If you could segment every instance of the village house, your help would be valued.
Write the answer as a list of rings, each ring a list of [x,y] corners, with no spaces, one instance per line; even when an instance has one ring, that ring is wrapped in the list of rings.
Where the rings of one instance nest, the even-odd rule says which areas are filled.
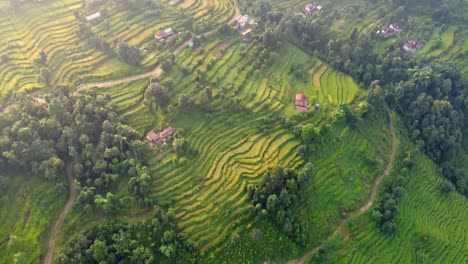
[[[293,14],[296,16],[300,16],[305,17],[305,15],[302,11],[295,9],[294,11],[293,9]]]
[[[375,33],[379,34],[382,34],[386,37],[388,37],[396,33],[399,33],[403,31],[403,24],[401,20],[400,22],[396,22],[389,25],[386,25],[382,26],[382,28]]]
[[[248,25],[256,25],[257,23],[252,19],[251,18],[248,14],[245,14],[245,15],[237,17],[235,21],[235,25],[234,27],[235,29],[242,28]]]
[[[301,112],[304,113],[307,111],[308,103],[308,102],[304,94],[300,93],[298,94],[297,94],[295,98],[295,102],[296,110]]]
[[[242,37],[243,35],[244,41],[248,41],[251,39],[249,38],[250,34],[254,31],[250,28],[241,33]]]
[[[102,17],[100,12],[97,12],[95,13],[85,17],[85,20],[88,22],[92,23],[96,23],[101,21]]]
[[[312,13],[316,11],[320,11],[322,8],[321,6],[316,3],[312,4],[307,4],[304,9],[306,13],[306,14],[310,15]]]
[[[146,135],[147,140],[151,142],[158,147],[162,147],[166,145],[166,140],[175,133],[175,132],[174,128],[170,127],[167,128],[163,130],[164,131],[158,132],[152,131],[148,132],[147,137]]]
[[[158,31],[154,36],[157,40],[163,40],[173,35],[174,34],[174,30],[173,32],[172,28],[166,28],[168,29]]]
[[[403,48],[406,52],[415,53],[415,52],[423,47],[424,46],[415,39],[409,41],[403,45]]]

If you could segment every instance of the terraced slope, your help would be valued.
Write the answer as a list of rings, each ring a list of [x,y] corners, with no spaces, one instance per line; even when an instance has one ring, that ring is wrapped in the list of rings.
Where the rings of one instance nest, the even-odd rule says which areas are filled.
[[[367,214],[357,218],[351,228],[339,233],[337,239],[329,245],[333,250],[321,258],[323,262],[345,263],[466,263],[468,259],[468,249],[466,241],[468,234],[466,223],[468,212],[466,205],[468,199],[455,192],[446,195],[442,190],[445,179],[439,173],[436,165],[420,153],[416,159],[414,168],[409,172],[409,181],[405,188],[405,192],[399,204],[396,223],[397,231],[395,235],[386,235],[381,232]]]

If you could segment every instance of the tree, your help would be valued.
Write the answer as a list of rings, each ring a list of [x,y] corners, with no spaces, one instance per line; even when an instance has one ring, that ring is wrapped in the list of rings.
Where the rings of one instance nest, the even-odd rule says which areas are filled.
[[[251,236],[254,241],[258,242],[262,240],[263,236],[262,232],[260,231],[262,230],[257,229],[253,229],[252,233],[251,231]]]
[[[183,94],[179,96],[178,105],[179,107],[182,111],[187,113],[191,111],[194,105],[194,100],[191,96],[186,94]]]
[[[372,81],[369,90],[367,94],[367,99],[366,97],[367,103],[368,103],[376,107],[380,107],[383,103],[384,95],[383,91],[380,85],[378,80],[374,80],[376,81]]]
[[[99,240],[95,240],[93,244],[92,244],[90,248],[90,252],[92,253],[93,259],[99,263],[100,262],[106,259],[106,258],[108,254],[108,250],[107,246],[105,242]]]
[[[120,59],[129,64],[134,66],[138,66],[140,64],[141,56],[140,51],[139,49],[124,42],[119,42],[116,47],[115,50],[116,53]]]
[[[150,107],[152,110],[152,105],[154,104],[158,107],[164,108],[165,107],[169,104],[170,100],[170,98],[168,90],[163,86],[157,83],[150,83],[147,88],[144,95],[145,101]]]
[[[240,242],[240,237],[238,233],[234,232],[233,234],[232,232],[231,239],[231,245],[235,246],[236,245]]]
[[[47,68],[46,67],[42,67],[41,69],[40,67],[39,78],[43,83],[48,84],[49,84],[51,76],[51,74]]]

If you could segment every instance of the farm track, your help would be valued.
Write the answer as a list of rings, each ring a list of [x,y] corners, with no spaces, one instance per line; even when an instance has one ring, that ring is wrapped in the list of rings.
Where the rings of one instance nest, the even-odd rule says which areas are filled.
[[[355,216],[362,213],[368,211],[371,207],[376,196],[378,186],[379,186],[383,178],[389,174],[393,166],[395,156],[396,148],[396,138],[393,123],[393,117],[391,112],[389,110],[389,115],[390,119],[389,122],[391,133],[392,141],[392,145],[388,164],[383,173],[377,177],[372,186],[370,195],[367,200],[365,204],[350,214],[340,222],[332,234],[329,235],[326,240],[329,241],[334,238],[346,222]],[[307,258],[318,252],[323,247],[323,243],[318,245],[306,253],[302,256],[296,259],[288,261],[287,264],[303,264]]]
[[[93,87],[107,87],[128,82],[133,81],[151,77],[157,77],[162,74],[162,70],[161,65],[157,65],[155,69],[147,72],[129,76],[119,78],[105,81],[88,83],[84,84],[78,85],[78,90],[87,89]],[[237,0],[234,0],[234,6],[235,10],[234,15],[227,23],[232,23],[240,15],[240,11],[238,5]],[[193,38],[183,43],[173,51],[174,55],[180,52],[183,48],[187,46],[189,42],[193,40]],[[206,37],[214,34],[217,30],[212,30],[198,35],[195,37]]]
[[[69,183],[69,191],[70,195],[63,209],[60,213],[52,229],[48,244],[48,250],[43,260],[43,264],[53,264],[53,255],[55,247],[55,243],[58,231],[60,227],[63,222],[65,217],[71,209],[75,200],[76,196],[74,189],[74,181],[72,173],[72,168],[76,161],[71,161],[68,165],[66,170],[67,176]]]

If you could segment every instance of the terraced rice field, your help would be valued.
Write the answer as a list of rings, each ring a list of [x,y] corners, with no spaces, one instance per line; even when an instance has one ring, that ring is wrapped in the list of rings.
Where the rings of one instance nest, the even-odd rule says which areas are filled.
[[[359,88],[352,78],[349,76],[330,68],[326,64],[322,64],[314,68],[311,78],[312,78],[312,83],[313,95],[317,101],[319,103],[323,105],[331,105],[335,106],[350,103],[354,99]]]
[[[237,222],[248,219],[245,187],[249,184],[259,180],[262,172],[276,165],[290,166],[294,167],[302,163],[298,155],[297,149],[299,142],[293,135],[281,129],[274,131],[268,135],[260,134],[250,131],[252,126],[246,126],[246,122],[255,123],[255,120],[246,120],[238,115],[232,125],[226,128],[225,119],[221,118],[202,124],[187,136],[192,148],[197,148],[199,152],[195,158],[182,167],[174,169],[157,177],[153,186],[153,190],[157,197],[162,199],[171,197],[176,200],[175,211],[181,227],[193,239],[201,243],[204,251],[225,239],[236,227]],[[162,163],[154,168],[155,172],[170,165]]]
[[[400,202],[397,217],[397,233],[392,236],[382,234],[380,230],[376,228],[374,222],[370,220],[368,214],[362,216],[354,221],[353,228],[342,232],[337,240],[331,243],[331,248],[335,244],[337,249],[330,252],[324,261],[337,263],[465,263],[468,259],[466,237],[468,237],[468,230],[466,226],[466,220],[468,216],[468,211],[466,207],[467,199],[456,192],[445,194],[442,190],[444,179],[439,173],[436,165],[426,157],[421,154],[416,158],[415,167],[410,171],[409,182],[405,188],[405,192]]]
[[[85,41],[78,38],[75,33],[78,29],[78,24],[72,12],[81,8],[81,1],[73,0],[50,1],[47,5],[37,5],[33,4],[27,8],[12,11],[0,18],[0,54],[5,54],[9,57],[9,61],[0,65],[0,96],[9,90],[18,91],[29,90],[44,87],[44,84],[38,81],[38,70],[32,63],[34,59],[38,58],[41,51],[45,52],[48,56],[48,67],[52,75],[51,84],[70,82],[76,84],[98,80],[109,79],[138,72],[142,70],[123,63],[107,54],[88,46]],[[178,7],[164,6],[159,17],[151,19],[154,10],[147,10],[143,12],[124,9],[120,6],[111,5],[105,18],[107,22],[92,26],[93,32],[111,43],[117,39],[123,40],[144,50],[147,44],[154,42],[153,34],[158,30],[168,27],[172,27],[179,31],[185,30],[182,25],[181,12],[193,17],[196,25],[205,24],[214,27],[229,20],[234,13],[232,1],[227,0],[219,1],[201,1],[192,1],[185,9],[179,10]],[[143,66],[152,67],[159,59],[160,51],[144,52]]]
[[[151,170],[154,176],[152,191],[154,198],[160,201],[174,200],[173,206],[180,225],[188,236],[199,243],[205,252],[226,241],[233,231],[243,228],[243,224],[252,221],[247,211],[245,186],[257,182],[265,170],[277,165],[294,168],[304,163],[297,150],[301,141],[277,124],[267,133],[262,133],[257,127],[262,124],[262,119],[288,112],[293,107],[294,97],[297,91],[311,92],[308,83],[298,79],[290,74],[290,65],[294,63],[310,64],[311,58],[296,48],[290,46],[281,52],[282,63],[272,65],[259,74],[259,77],[254,76],[252,66],[253,58],[241,55],[241,46],[248,50],[252,44],[239,43],[234,39],[207,41],[201,50],[183,50],[177,56],[177,65],[190,70],[190,74],[184,74],[179,71],[171,71],[168,76],[175,80],[174,94],[189,93],[196,99],[201,91],[195,78],[201,72],[206,73],[206,79],[214,91],[215,99],[212,103],[216,117],[206,117],[196,112],[189,115],[181,114],[170,124],[177,129],[184,129],[184,135],[191,149],[197,149],[197,154],[193,157],[187,158],[182,166],[174,165],[174,152],[166,151],[151,158]],[[109,92],[126,120],[143,134],[160,124],[159,113],[150,113],[147,107],[138,101],[143,98],[142,83],[133,82],[126,85],[100,89],[98,91]],[[346,201],[353,203],[366,193],[359,182],[365,178],[370,181],[374,171],[367,171],[362,168],[360,177],[345,183],[340,189],[341,197],[336,197],[338,205]],[[248,114],[230,110],[227,106],[229,100],[223,96],[237,97],[251,110]],[[351,98],[341,84],[335,91],[334,97],[341,103],[350,102]],[[356,133],[341,131],[338,133],[355,134],[351,137],[358,145],[350,144],[360,151],[370,143],[363,139],[358,139]],[[323,163],[324,169],[320,184],[337,183],[326,179],[335,171],[326,169],[332,164]],[[325,67],[324,72],[345,82],[349,77]],[[323,116],[317,113],[314,120],[319,125]],[[131,97],[131,102],[127,105],[121,104]],[[331,156],[336,157],[341,152],[337,151]],[[328,209],[332,211],[338,209],[333,206]],[[320,70],[321,64],[314,67]],[[376,141],[382,138],[376,135]]]

